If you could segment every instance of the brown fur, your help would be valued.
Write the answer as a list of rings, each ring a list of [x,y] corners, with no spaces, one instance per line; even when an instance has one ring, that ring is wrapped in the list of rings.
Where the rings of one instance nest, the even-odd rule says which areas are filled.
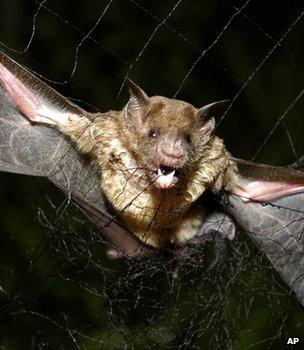
[[[71,137],[76,143],[79,150],[90,155],[97,170],[101,175],[101,188],[116,212],[126,226],[142,241],[156,247],[165,245],[172,241],[181,244],[196,235],[204,219],[204,210],[198,200],[207,187],[218,191],[224,186],[229,188],[229,183],[233,181],[235,169],[229,154],[225,149],[222,140],[215,136],[204,135],[203,122],[197,118],[198,111],[191,105],[185,102],[157,96],[150,99],[148,112],[138,119],[138,112],[134,109],[134,115],[126,108],[121,111],[113,111],[102,114],[97,114],[95,119],[91,121],[81,116],[71,115],[67,125],[59,126],[60,130]],[[156,187],[151,176],[151,164],[159,163],[161,158],[168,162],[175,162],[181,173],[176,184],[170,188],[162,189]],[[166,146],[182,154],[180,158],[163,155],[163,149],[167,152]],[[147,136],[152,129],[160,138],[152,139]],[[191,145],[185,141],[191,137]]]

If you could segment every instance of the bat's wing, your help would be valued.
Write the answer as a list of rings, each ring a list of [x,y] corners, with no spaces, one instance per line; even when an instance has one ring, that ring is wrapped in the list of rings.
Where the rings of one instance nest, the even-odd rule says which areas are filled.
[[[248,232],[251,239],[255,242],[272,264],[285,282],[295,293],[299,301],[304,305],[304,191],[303,187],[304,181],[304,173],[290,168],[273,167],[244,161],[236,159],[240,174],[240,187],[247,191],[246,200],[235,193],[230,193],[227,198],[222,200],[228,211],[238,223],[242,227]],[[250,197],[253,192],[253,200],[247,201]],[[261,199],[255,200],[256,193]]]
[[[1,52],[0,53],[0,171],[46,177],[58,187],[73,198],[92,222],[103,231],[104,235],[118,248],[110,251],[113,257],[120,255],[137,256],[151,251],[141,244],[128,232],[115,221],[106,208],[103,195],[100,190],[98,176],[89,165],[64,136],[55,129],[42,125],[33,125],[20,112],[23,95],[32,96],[32,100],[38,101],[42,106],[53,110],[84,114],[91,118],[89,113],[74,104]],[[12,99],[11,82],[15,88],[15,100]]]
[[[100,231],[107,240],[110,245],[107,251],[107,255],[110,259],[127,258],[133,258],[140,257],[152,254],[156,252],[156,250],[142,243],[133,235],[121,226],[121,224],[115,220],[115,218],[106,211],[101,211],[100,206],[88,201],[85,197],[74,194],[72,196],[73,201],[78,205],[81,210],[85,215]]]
[[[39,176],[52,176],[60,164],[66,164],[66,159],[72,160],[72,164],[76,166],[83,163],[77,153],[68,141],[56,130],[42,125],[37,125],[33,126],[20,112],[19,108],[13,101],[11,97],[10,92],[5,85],[7,75],[9,74],[15,79],[15,83],[19,88],[21,93],[18,97],[18,101],[22,101],[22,94],[26,91],[46,106],[53,109],[71,111],[74,113],[87,113],[69,101],[0,51],[0,117],[1,129],[0,133],[1,141],[0,145],[1,149],[0,156],[0,170],[6,171]],[[71,171],[75,171],[74,166]]]
[[[304,172],[285,167],[278,167],[262,164],[255,163],[235,158],[239,172],[239,177],[237,185],[233,190],[233,193],[241,196],[244,201],[254,200],[257,201],[267,201],[283,197],[292,194],[304,192]]]

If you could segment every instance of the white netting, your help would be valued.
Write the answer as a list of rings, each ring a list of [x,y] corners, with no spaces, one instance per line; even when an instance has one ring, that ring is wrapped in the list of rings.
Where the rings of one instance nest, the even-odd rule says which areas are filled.
[[[303,313],[295,298],[244,231],[239,231],[235,240],[227,241],[216,235],[201,246],[191,247],[180,255],[172,251],[135,261],[111,261],[106,258],[104,240],[99,231],[90,224],[67,198],[45,180],[10,174],[1,173],[0,256],[0,344],[3,349],[60,349],[158,349],[279,349],[285,346],[287,337],[304,337]],[[302,1],[285,2],[275,1],[202,1],[99,1],[15,0],[0,2],[0,45],[8,54],[34,71],[61,93],[90,111],[104,111],[121,108],[127,99],[126,78],[132,78],[151,95],[161,95],[183,99],[198,107],[212,101],[230,98],[230,103],[218,119],[217,131],[234,156],[283,166],[296,161],[303,153],[303,79],[302,46],[304,9]]]

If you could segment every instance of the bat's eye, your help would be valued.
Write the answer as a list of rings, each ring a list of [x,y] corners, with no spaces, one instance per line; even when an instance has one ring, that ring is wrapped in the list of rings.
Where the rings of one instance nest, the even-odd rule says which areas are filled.
[[[148,136],[150,137],[148,138],[155,139],[157,136],[157,134],[155,130],[151,129],[149,132]]]
[[[186,142],[189,144],[193,143],[192,142],[192,139],[190,134],[186,134],[185,137]]]

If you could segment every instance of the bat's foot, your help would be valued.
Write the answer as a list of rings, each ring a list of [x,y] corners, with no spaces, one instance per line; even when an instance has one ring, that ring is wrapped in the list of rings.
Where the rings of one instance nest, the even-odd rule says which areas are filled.
[[[123,259],[129,259],[142,258],[150,255],[156,252],[156,250],[147,250],[150,248],[144,249],[139,249],[126,251],[120,250],[117,246],[116,248],[112,247],[106,251],[106,253],[107,257],[112,260]]]
[[[124,257],[124,254],[116,249],[112,248],[111,248],[106,251],[106,253],[107,257],[112,260],[114,260],[119,259]]]

